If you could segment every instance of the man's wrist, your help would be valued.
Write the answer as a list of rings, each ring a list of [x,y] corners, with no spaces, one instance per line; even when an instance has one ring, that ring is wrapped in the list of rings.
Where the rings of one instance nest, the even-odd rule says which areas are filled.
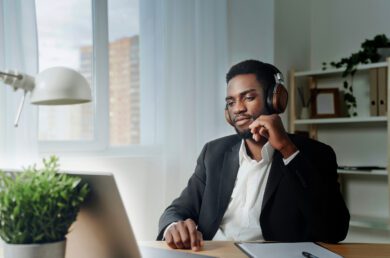
[[[283,161],[286,167],[300,152],[298,149],[294,154],[291,155],[286,159],[283,158]]]
[[[291,141],[284,145],[283,145],[281,149],[279,149],[279,151],[282,155],[284,159],[287,159],[292,155],[297,152],[297,148]]]

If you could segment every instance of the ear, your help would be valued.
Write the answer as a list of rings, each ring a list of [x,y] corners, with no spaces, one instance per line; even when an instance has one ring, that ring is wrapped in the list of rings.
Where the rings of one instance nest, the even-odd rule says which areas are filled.
[[[226,107],[224,113],[225,111],[225,118],[227,122],[228,123],[232,126],[234,126],[234,124],[231,118],[227,109]]]

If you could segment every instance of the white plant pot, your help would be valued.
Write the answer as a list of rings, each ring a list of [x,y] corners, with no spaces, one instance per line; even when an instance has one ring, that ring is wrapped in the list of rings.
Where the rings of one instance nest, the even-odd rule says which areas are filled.
[[[3,244],[4,248],[4,258],[65,258],[65,254],[66,240],[57,242],[41,244],[9,244],[5,243]]]
[[[308,107],[302,107],[301,110],[300,117],[298,118],[303,119],[309,119],[310,116],[309,109]]]

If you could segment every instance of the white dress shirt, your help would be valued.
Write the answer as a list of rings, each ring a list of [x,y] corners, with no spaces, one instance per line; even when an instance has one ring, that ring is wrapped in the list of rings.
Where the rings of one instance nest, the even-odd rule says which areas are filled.
[[[212,240],[226,240],[241,241],[264,240],[259,221],[264,194],[273,158],[274,148],[267,142],[263,147],[261,153],[263,158],[258,162],[250,158],[246,150],[244,140],[242,143],[239,152],[239,162],[240,166],[231,198],[230,202],[217,232]],[[286,159],[283,159],[285,166],[300,152],[298,151]]]
[[[239,152],[239,169],[230,201],[218,230],[213,240],[251,241],[252,240],[263,240],[262,232],[259,221],[265,189],[270,169],[271,168],[274,149],[268,142],[264,145],[261,152],[263,158],[258,162],[250,157],[247,153],[244,140],[243,139]],[[299,152],[299,150],[283,161],[286,166]],[[163,235],[165,240],[165,235],[169,228],[178,223],[174,222],[169,225],[165,230]]]

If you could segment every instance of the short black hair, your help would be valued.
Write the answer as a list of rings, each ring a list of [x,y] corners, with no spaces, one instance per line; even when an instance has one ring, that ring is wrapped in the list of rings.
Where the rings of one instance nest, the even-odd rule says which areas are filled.
[[[275,84],[275,75],[280,72],[276,67],[270,64],[266,63],[256,60],[246,60],[232,66],[226,75],[226,84],[233,78],[238,75],[245,74],[255,74],[257,79],[259,83],[265,87],[264,90],[268,89],[270,87]]]

